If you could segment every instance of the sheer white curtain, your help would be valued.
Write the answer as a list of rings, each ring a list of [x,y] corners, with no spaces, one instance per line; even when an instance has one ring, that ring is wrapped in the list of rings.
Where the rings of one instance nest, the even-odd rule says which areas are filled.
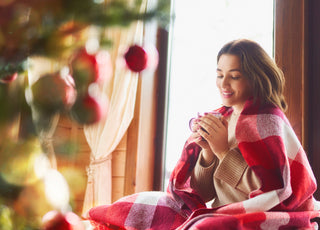
[[[87,171],[88,175],[88,179],[84,202],[83,211],[83,215],[91,208],[98,205],[111,203],[112,187],[112,167],[111,162],[112,158],[112,154],[126,132],[134,114],[136,96],[138,80],[138,74],[131,72],[124,67],[124,63],[120,61],[125,49],[134,43],[141,44],[143,36],[143,22],[138,22],[128,28],[113,29],[107,32],[108,37],[113,41],[112,50],[110,54],[113,68],[113,74],[110,81],[108,81],[102,86],[103,90],[107,95],[109,99],[109,108],[107,118],[94,125],[84,127],[84,132],[91,150],[91,157],[90,164]]]

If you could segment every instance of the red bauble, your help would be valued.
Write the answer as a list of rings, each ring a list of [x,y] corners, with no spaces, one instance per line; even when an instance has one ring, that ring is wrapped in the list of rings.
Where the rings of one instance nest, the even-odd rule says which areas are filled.
[[[18,74],[19,73],[13,73],[15,74],[8,75],[5,77],[0,79],[0,82],[6,84],[7,84],[15,80],[16,78],[17,80]]]
[[[32,103],[38,108],[48,112],[52,112],[64,110],[68,110],[72,106],[75,101],[76,97],[76,91],[74,85],[73,79],[69,74],[65,77],[61,77],[60,73],[51,73],[41,77],[31,86],[32,94]]]
[[[42,229],[45,230],[83,230],[85,229],[83,224],[82,224],[81,220],[75,213],[71,212],[67,212],[66,214],[62,214],[61,212],[55,210],[51,211],[50,211],[43,216],[42,221]]]
[[[99,78],[99,74],[98,64],[95,55],[92,55],[88,53],[85,49],[79,49],[81,50],[77,51],[72,59],[71,64],[71,69],[73,78],[74,78],[77,89],[81,89],[82,88],[86,89],[91,83],[96,82],[97,82]]]
[[[147,67],[148,57],[147,53],[143,47],[136,45],[132,45],[134,46],[129,47],[124,56],[126,63],[129,69],[134,72],[140,72],[146,68]]]
[[[108,105],[106,100],[98,100],[97,98],[93,97],[88,94],[86,94],[78,97],[78,98],[73,106],[71,110],[71,117],[76,121],[81,124],[91,124],[95,123],[99,121],[106,115],[107,111]]]

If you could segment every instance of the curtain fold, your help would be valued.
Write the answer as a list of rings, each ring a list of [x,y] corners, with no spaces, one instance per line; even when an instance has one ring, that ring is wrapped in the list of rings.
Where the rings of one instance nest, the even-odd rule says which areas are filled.
[[[107,36],[114,41],[110,55],[112,66],[114,70],[110,80],[101,85],[102,89],[109,99],[109,105],[107,118],[94,125],[84,127],[85,136],[91,149],[90,163],[87,169],[88,181],[84,200],[83,211],[83,216],[92,207],[103,204],[110,204],[112,200],[112,153],[120,142],[127,130],[133,118],[135,105],[138,81],[138,74],[132,72],[125,68],[122,57],[126,48],[134,43],[142,44],[143,34],[143,22],[138,22],[127,28],[112,29],[107,31]]]

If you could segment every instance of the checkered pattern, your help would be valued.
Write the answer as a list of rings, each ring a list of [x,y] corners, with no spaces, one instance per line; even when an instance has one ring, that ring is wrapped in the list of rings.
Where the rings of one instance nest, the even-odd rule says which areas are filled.
[[[89,213],[91,220],[95,225],[97,230],[112,229],[166,229],[275,229],[314,229],[317,224],[311,220],[320,217],[320,213],[316,207],[317,202],[313,198],[313,194],[316,189],[316,181],[304,151],[291,126],[284,114],[277,107],[263,107],[248,101],[238,121],[236,129],[236,137],[238,141],[238,146],[244,158],[262,182],[262,187],[258,190],[252,192],[248,200],[227,205],[213,209],[206,208],[205,204],[197,194],[190,186],[190,176],[196,162],[201,149],[191,139],[187,140],[181,156],[171,176],[169,185],[166,193],[158,192],[148,192],[135,194],[124,198],[110,205],[95,207]],[[232,111],[224,107],[218,111],[227,117]]]
[[[186,220],[186,216],[181,216],[180,208],[168,193],[151,191],[149,192],[143,192],[124,197],[111,205],[104,205],[93,208],[89,211],[90,220],[92,225],[95,226],[95,230],[118,229],[128,229],[132,230],[143,229],[167,229],[167,226],[171,226],[173,230]]]

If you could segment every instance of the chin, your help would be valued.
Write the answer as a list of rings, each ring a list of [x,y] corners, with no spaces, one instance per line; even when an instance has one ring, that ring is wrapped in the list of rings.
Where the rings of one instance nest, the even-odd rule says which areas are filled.
[[[232,106],[232,103],[228,102],[224,100],[222,100],[222,102],[223,106],[230,107]]]

